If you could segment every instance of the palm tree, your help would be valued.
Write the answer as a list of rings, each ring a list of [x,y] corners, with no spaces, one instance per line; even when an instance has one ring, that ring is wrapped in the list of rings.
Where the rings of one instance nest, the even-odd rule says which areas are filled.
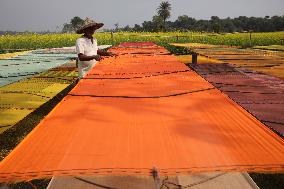
[[[166,21],[169,17],[170,19],[171,4],[167,1],[162,1],[157,9],[158,16],[160,16],[163,20],[163,30],[167,29],[166,28]]]

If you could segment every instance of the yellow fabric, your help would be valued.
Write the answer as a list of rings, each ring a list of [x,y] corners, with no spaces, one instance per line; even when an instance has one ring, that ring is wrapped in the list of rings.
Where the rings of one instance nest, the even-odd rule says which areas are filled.
[[[43,73],[32,78],[25,79],[21,81],[4,86],[0,88],[0,134],[21,120],[33,111],[51,99],[71,84],[75,79],[76,71],[71,70],[69,71],[47,71]],[[43,75],[49,76],[44,78]]]
[[[34,109],[38,107],[45,102],[51,98],[49,98],[41,96],[38,96],[35,92],[34,94],[30,93],[31,94],[23,93],[0,93],[0,98],[1,102],[0,106],[3,108],[10,108],[14,107],[15,108],[21,108],[30,109],[30,108]]]
[[[269,67],[257,67],[247,68],[248,70],[252,70],[264,73],[265,74],[266,74],[278,77],[282,79],[284,79],[284,66],[283,64],[279,66]]]
[[[0,94],[3,98],[4,93],[13,93],[13,95],[21,93],[24,93],[30,96],[32,96],[36,98],[36,96],[42,96],[43,98],[47,98],[52,97],[58,93],[60,91],[61,91],[69,85],[69,84],[56,83],[47,81],[35,82],[38,80],[34,79],[30,79],[32,80],[29,80],[21,82],[17,82],[0,88]]]
[[[18,121],[23,119],[24,118],[34,110],[24,109],[18,109],[12,108],[10,109],[0,109],[0,118],[1,116],[0,123],[0,134],[7,130],[8,129],[13,125],[17,123]]]
[[[171,43],[171,45],[183,47],[192,47],[205,48],[216,47],[216,45],[205,44],[197,43]]]
[[[47,72],[44,72],[38,75],[40,77],[61,77],[59,78],[64,77],[78,77],[78,72],[76,70],[66,71],[62,70],[64,71],[59,70],[61,71],[56,70],[56,71],[51,70]]]
[[[263,51],[254,49],[239,49],[235,47],[234,48],[230,47],[211,45],[206,44],[186,43],[182,44],[174,43],[171,45],[186,47],[193,49],[197,53],[208,56],[209,58],[204,57],[200,55],[198,57],[198,64],[207,63],[228,63],[233,65],[242,69],[255,71],[263,73],[269,75],[284,79],[284,53],[282,52]],[[179,56],[178,58],[181,62],[186,63],[191,63],[191,55],[186,55],[184,56]],[[224,60],[217,60],[222,59]]]

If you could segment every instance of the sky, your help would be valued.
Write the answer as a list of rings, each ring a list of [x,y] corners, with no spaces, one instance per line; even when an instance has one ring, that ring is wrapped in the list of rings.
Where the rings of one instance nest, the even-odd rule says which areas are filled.
[[[0,31],[12,30],[13,31],[32,31],[36,32],[43,31],[61,31],[63,23],[69,23],[74,16],[78,16],[83,18],[89,17],[99,22],[105,23],[104,29],[109,29],[114,28],[114,23],[119,23],[120,28],[128,25],[141,24],[144,20],[149,21],[156,14],[156,10],[162,0],[0,0]],[[221,18],[244,16],[253,17],[257,17],[272,16],[276,15],[280,16],[284,15],[284,0],[169,0],[172,6],[171,17],[169,20],[174,21],[181,15],[186,15],[198,19],[210,19],[211,16],[217,16]]]

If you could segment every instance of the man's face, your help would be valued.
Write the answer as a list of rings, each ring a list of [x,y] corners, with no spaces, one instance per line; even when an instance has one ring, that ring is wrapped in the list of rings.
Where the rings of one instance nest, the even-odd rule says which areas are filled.
[[[85,33],[90,36],[94,34],[95,30],[95,28],[94,27],[90,27],[85,29]]]

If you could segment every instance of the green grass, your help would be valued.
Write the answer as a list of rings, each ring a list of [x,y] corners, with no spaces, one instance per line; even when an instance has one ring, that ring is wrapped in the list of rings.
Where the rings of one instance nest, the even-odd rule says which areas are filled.
[[[192,32],[160,32],[156,33],[144,32],[119,32],[114,34],[114,39],[111,38],[111,33],[97,33],[94,35],[98,40],[99,45],[106,44],[117,44],[123,42],[128,42],[151,41],[159,43],[170,43],[177,42],[184,43],[188,42],[195,43],[200,43],[222,45],[243,46],[241,47],[254,46],[281,45],[284,42],[280,40],[283,39],[284,32],[255,33],[252,33],[251,38],[249,33],[221,34],[210,33]],[[18,49],[29,49],[52,48],[59,47],[74,46],[76,39],[81,35],[73,34],[22,34],[18,35],[4,35],[0,36],[0,51],[4,52],[5,50]]]
[[[175,55],[187,55],[193,53],[188,49],[190,48],[184,47],[171,45],[171,44],[163,42],[159,42],[161,43],[158,43],[158,45],[165,47],[169,52]]]

